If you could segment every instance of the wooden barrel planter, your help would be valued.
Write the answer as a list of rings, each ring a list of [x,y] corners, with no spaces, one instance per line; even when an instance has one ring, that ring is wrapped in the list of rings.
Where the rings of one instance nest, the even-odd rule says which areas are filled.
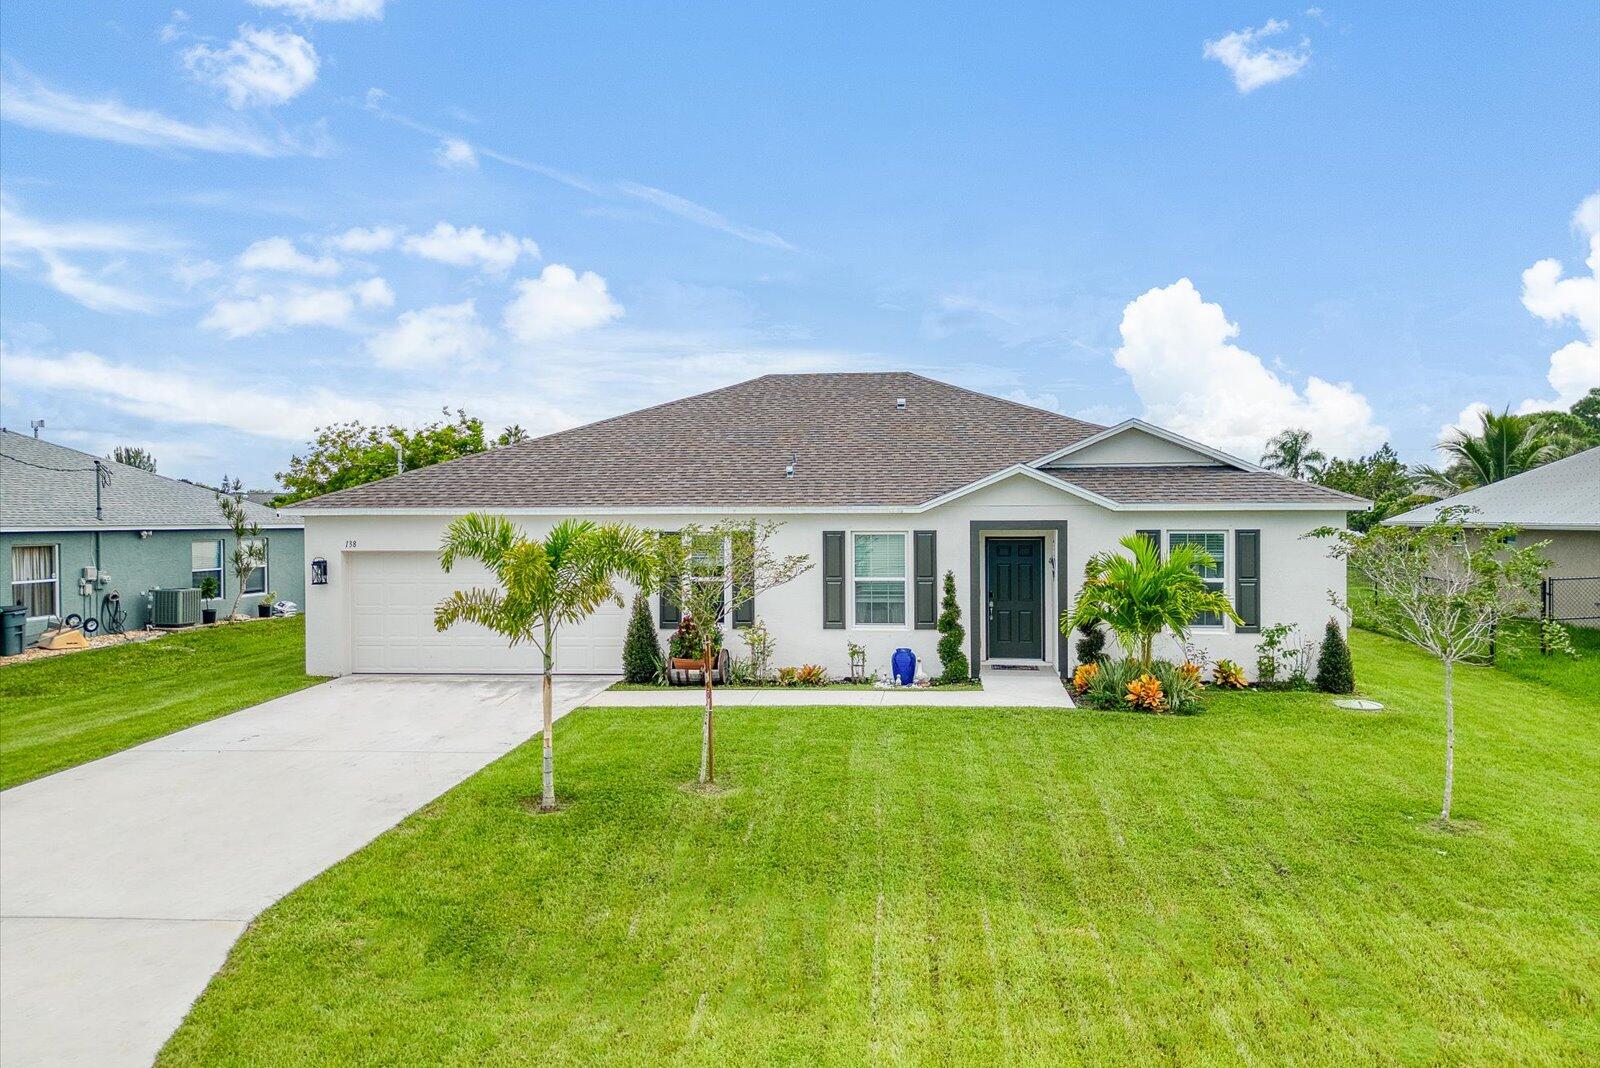
[[[702,670],[702,661],[698,659],[672,658],[668,672],[669,681],[673,685],[703,685]],[[729,666],[729,652],[724,648],[718,653],[713,666],[712,681],[714,685],[724,685],[728,682]]]

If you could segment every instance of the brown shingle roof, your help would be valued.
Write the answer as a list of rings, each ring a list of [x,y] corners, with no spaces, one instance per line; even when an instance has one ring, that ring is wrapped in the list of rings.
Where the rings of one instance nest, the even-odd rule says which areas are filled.
[[[1019,463],[1028,463],[1101,431],[1096,425],[904,372],[772,375],[298,503],[296,512],[325,508],[438,508],[461,509],[719,508],[915,506]],[[1047,473],[1125,504],[1152,501],[1319,501],[1337,508],[1349,498],[1278,476],[1226,468],[1227,467],[1090,467],[1055,470]],[[792,455],[796,475],[783,477]]]
[[[341,507],[535,508],[915,505],[1016,463],[1028,462],[1101,430],[1095,425],[905,372],[771,375],[551,435],[329,494],[295,506],[296,510]],[[791,456],[797,457],[795,478],[783,477]],[[896,399],[904,397],[908,407],[897,412]]]
[[[1045,474],[1121,504],[1182,503],[1325,503],[1334,509],[1344,506],[1365,507],[1367,502],[1336,491],[1266,471],[1250,471],[1224,466],[1153,465],[1149,466],[1088,466],[1045,469]]]

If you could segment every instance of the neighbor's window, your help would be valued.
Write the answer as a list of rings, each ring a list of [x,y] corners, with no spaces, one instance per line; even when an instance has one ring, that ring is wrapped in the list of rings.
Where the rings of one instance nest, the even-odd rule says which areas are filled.
[[[904,625],[906,618],[906,536],[903,532],[853,535],[853,565],[855,620],[856,625]]]
[[[13,547],[11,551],[12,580],[11,589],[11,603],[25,605],[28,617],[37,618],[58,615],[59,595],[56,547],[52,545]]]
[[[215,579],[219,598],[223,593],[223,542],[219,540],[196,541],[191,543],[191,585],[198,590],[204,579],[209,576]]]
[[[261,554],[261,566],[252,572],[246,582],[244,589],[244,594],[259,594],[267,592],[267,569],[266,565],[268,544],[267,539],[259,539],[252,541],[248,540],[243,544],[247,548],[253,545],[259,545]]]
[[[1206,581],[1207,587],[1217,592],[1225,592],[1226,561],[1225,556],[1227,538],[1225,532],[1216,531],[1196,532],[1171,531],[1168,535],[1169,549],[1185,544],[1195,545],[1210,555],[1214,562],[1212,566],[1197,566],[1196,570]],[[1193,625],[1197,627],[1222,627],[1224,618],[1219,614],[1207,612],[1196,616]]]

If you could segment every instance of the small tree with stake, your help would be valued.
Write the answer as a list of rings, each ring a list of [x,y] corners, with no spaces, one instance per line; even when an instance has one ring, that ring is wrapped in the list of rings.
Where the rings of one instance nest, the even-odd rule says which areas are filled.
[[[1501,621],[1526,614],[1535,606],[1540,579],[1548,563],[1539,553],[1548,542],[1514,548],[1515,529],[1471,530],[1463,520],[1470,509],[1458,506],[1442,508],[1433,522],[1424,527],[1378,526],[1364,533],[1326,526],[1310,535],[1335,539],[1330,554],[1345,561],[1370,590],[1361,607],[1376,627],[1423,649],[1442,663],[1445,724],[1445,763],[1440,825],[1450,825],[1455,741],[1454,668],[1460,662],[1483,657],[1499,631],[1502,648],[1514,641],[1515,629],[1500,628]],[[1560,647],[1571,649],[1564,631],[1554,622],[1546,624],[1546,637]]]
[[[714,710],[715,639],[730,607],[742,604],[801,575],[813,566],[808,555],[801,554],[780,556],[770,546],[781,523],[731,519],[707,526],[689,524],[674,536],[661,537],[658,568],[662,588],[677,591],[676,601],[685,617],[694,619],[704,640],[701,648],[704,704],[699,782],[703,787],[715,781]]]
[[[239,603],[249,579],[254,571],[265,565],[265,547],[260,539],[261,527],[248,519],[240,485],[236,479],[232,484],[231,492],[215,494],[217,501],[234,539],[234,548],[229,558],[232,572],[236,579],[235,596],[230,607],[229,619],[236,618]],[[229,486],[229,480],[224,476],[224,487]]]
[[[947,571],[943,583],[941,610],[937,620],[937,628],[940,634],[937,649],[941,664],[940,683],[949,684],[965,682],[970,679],[970,663],[963,649],[966,633],[961,621],[961,611],[957,595],[953,571]]]

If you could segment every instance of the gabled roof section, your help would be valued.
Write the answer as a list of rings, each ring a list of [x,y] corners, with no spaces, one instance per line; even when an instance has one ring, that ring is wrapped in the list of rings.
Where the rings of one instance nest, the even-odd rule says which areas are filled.
[[[221,529],[226,526],[212,490],[25,435],[0,429],[0,529],[9,532],[150,529]],[[244,504],[247,515],[264,528],[300,527],[301,519],[248,501]],[[109,472],[109,484],[100,489],[102,519],[96,520],[96,460]]]
[[[1515,476],[1425,505],[1386,520],[1386,524],[1424,526],[1434,521],[1443,507],[1467,507],[1473,510],[1462,518],[1468,525],[1497,527],[1507,525],[1537,529],[1600,530],[1600,446],[1541,466]]]
[[[1150,460],[1128,459],[1120,461],[1104,459],[1099,454],[1107,453],[1116,439],[1143,436],[1173,447],[1162,453],[1158,462],[1166,466],[1174,466],[1184,463],[1225,465],[1245,471],[1258,472],[1263,469],[1247,461],[1138,418],[1131,418],[1090,436],[1067,445],[1035,460],[1031,466],[1043,468],[1078,466],[1117,466],[1119,462],[1141,466],[1149,464]],[[1175,458],[1183,453],[1192,456],[1192,460]]]
[[[770,375],[525,442],[414,471],[295,504],[296,510],[351,509],[651,510],[720,508],[801,510],[914,507],[1098,432],[1100,426],[905,372]],[[784,477],[792,457],[794,477]]]

